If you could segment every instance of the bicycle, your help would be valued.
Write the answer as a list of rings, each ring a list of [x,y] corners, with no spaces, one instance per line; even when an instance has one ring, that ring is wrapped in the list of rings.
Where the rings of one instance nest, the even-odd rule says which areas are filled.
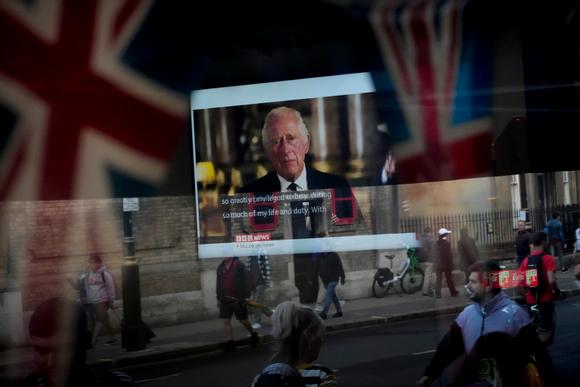
[[[385,258],[389,260],[390,268],[379,268],[375,274],[373,280],[372,289],[373,295],[377,298],[381,298],[385,296],[391,287],[396,289],[395,285],[398,284],[403,292],[407,294],[412,294],[423,287],[424,273],[419,267],[418,257],[414,248],[407,248],[407,258],[402,264],[398,271],[395,275],[392,270],[392,261],[396,255],[391,255],[385,254]]]

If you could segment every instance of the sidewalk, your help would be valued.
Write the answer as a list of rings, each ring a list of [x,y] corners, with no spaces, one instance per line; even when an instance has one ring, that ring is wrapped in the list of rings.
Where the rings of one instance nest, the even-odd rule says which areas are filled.
[[[221,320],[215,319],[187,324],[153,329],[156,336],[144,351],[127,352],[121,349],[119,344],[111,346],[103,346],[105,339],[101,337],[100,344],[88,353],[88,363],[108,368],[120,368],[216,351],[220,351],[223,343],[223,326]],[[458,286],[461,295],[454,297],[449,297],[447,289],[443,288],[443,299],[422,296],[420,292],[413,295],[390,293],[383,299],[371,298],[347,301],[344,307],[344,317],[326,320],[327,331],[336,331],[361,327],[386,324],[390,322],[444,314],[457,313],[470,303],[462,286]],[[32,366],[32,351],[30,347],[21,347],[0,352],[0,377],[20,375],[25,374]],[[571,270],[566,273],[557,273],[559,286],[567,296],[580,295],[580,290],[576,286]],[[238,323],[234,322],[234,333],[239,345],[248,345],[247,333]],[[262,338],[262,343],[271,341],[269,320],[264,316],[263,326],[258,332]],[[508,289],[507,294],[513,295]]]

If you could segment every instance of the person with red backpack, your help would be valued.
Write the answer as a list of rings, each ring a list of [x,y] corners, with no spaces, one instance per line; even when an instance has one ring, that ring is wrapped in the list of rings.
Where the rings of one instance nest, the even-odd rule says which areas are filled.
[[[546,233],[542,232],[533,233],[531,240],[532,244],[532,250],[529,256],[524,259],[520,267],[520,271],[524,277],[524,285],[526,301],[532,319],[539,311],[539,315],[541,322],[537,332],[544,343],[551,343],[553,339],[554,319],[554,299],[560,292],[557,286],[555,275],[556,265],[554,257],[550,255],[546,254],[548,243],[548,237]]]
[[[219,317],[223,320],[225,337],[227,341],[224,346],[224,352],[234,351],[236,347],[233,335],[231,320],[232,315],[235,315],[238,320],[247,330],[250,334],[250,344],[253,348],[257,346],[259,338],[248,320],[248,309],[246,304],[246,300],[249,296],[250,292],[250,287],[248,283],[248,274],[244,264],[240,261],[238,257],[225,257],[217,269],[216,293],[219,307]]]

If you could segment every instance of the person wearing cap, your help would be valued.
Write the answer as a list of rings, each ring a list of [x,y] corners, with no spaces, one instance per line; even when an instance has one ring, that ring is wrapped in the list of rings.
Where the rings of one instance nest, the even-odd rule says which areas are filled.
[[[435,290],[435,294],[436,298],[441,298],[442,276],[445,275],[447,284],[452,297],[457,296],[458,292],[455,287],[452,275],[453,263],[453,259],[451,245],[448,239],[448,235],[452,232],[444,227],[438,230],[439,237],[437,244],[437,258],[435,265],[437,276]]]

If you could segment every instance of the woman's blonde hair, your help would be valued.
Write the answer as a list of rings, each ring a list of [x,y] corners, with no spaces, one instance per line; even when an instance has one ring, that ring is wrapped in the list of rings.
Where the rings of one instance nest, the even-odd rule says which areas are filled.
[[[305,360],[311,348],[312,343],[317,339],[321,339],[324,333],[324,324],[321,318],[311,309],[293,302],[283,302],[277,306],[272,316],[272,335],[279,341],[280,347],[278,351],[273,357],[273,361],[293,365],[297,365],[301,360]]]

